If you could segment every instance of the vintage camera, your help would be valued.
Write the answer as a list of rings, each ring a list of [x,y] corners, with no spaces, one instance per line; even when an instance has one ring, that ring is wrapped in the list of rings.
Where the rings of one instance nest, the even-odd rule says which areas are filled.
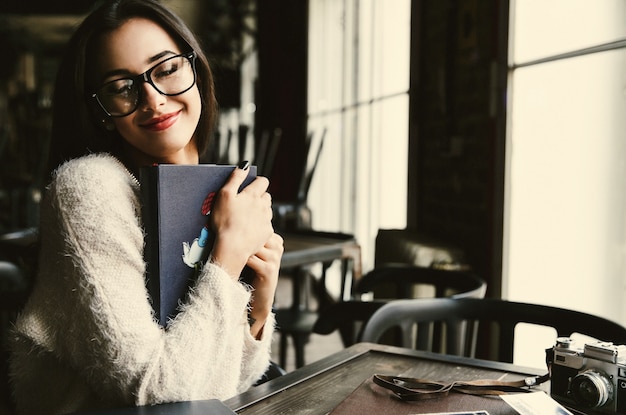
[[[552,355],[551,378],[551,396],[563,404],[583,411],[590,414],[626,414],[626,346],[601,341],[585,343],[579,343],[569,338],[558,338],[554,347],[547,352]]]

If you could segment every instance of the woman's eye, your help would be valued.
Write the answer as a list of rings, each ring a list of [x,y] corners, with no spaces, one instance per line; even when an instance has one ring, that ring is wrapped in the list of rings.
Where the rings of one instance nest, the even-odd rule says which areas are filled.
[[[126,86],[119,88],[116,92],[117,95],[122,95],[127,96],[125,95],[130,95],[132,91],[132,87],[130,85],[126,85]]]
[[[173,74],[178,71],[179,67],[177,64],[170,64],[163,67],[158,68],[154,73],[154,77],[158,78],[162,78],[167,77]]]
[[[107,95],[118,96],[127,96],[131,94],[133,89],[133,82],[129,80],[123,81],[116,81],[112,82],[105,87],[105,92]]]

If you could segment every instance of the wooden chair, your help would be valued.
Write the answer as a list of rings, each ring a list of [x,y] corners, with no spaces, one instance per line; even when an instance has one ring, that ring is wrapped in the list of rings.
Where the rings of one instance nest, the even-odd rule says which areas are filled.
[[[439,298],[431,299],[396,300],[384,305],[371,317],[363,331],[362,341],[376,343],[392,329],[399,329],[402,334],[401,346],[456,355],[474,357],[478,324],[491,323],[497,327],[497,349],[494,354],[495,360],[512,363],[516,326],[521,323],[527,323],[555,328],[558,337],[568,337],[575,333],[589,336],[602,341],[610,341],[616,344],[626,344],[626,328],[614,322],[601,317],[577,311],[549,306],[492,299],[460,298],[462,299]],[[436,322],[444,322],[445,334],[444,349],[433,349],[432,345],[433,339],[431,325]]]
[[[485,296],[487,285],[485,281],[470,271],[454,271],[423,267],[405,264],[388,264],[374,269],[364,276],[357,284],[353,292],[356,300],[334,303],[321,310],[313,329],[314,333],[327,335],[339,329],[343,344],[347,347],[358,341],[364,325],[375,312],[392,299],[405,299],[417,296],[463,298],[468,297],[481,298]],[[373,292],[373,299],[364,300],[365,297],[370,297]]]

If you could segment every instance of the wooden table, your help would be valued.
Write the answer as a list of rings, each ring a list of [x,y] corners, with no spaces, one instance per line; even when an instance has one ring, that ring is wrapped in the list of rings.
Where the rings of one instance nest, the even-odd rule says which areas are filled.
[[[304,266],[320,263],[322,264],[322,281],[324,281],[326,269],[336,260],[342,260],[342,283],[340,296],[344,300],[349,299],[352,282],[361,278],[362,272],[361,249],[353,236],[348,234],[312,231],[300,231],[281,234],[284,240],[284,251],[281,263],[281,270],[294,274],[294,289],[293,308],[299,308],[302,304],[300,300],[301,283],[298,269]]]
[[[429,353],[407,349],[367,343],[358,343],[346,349],[247,391],[223,402],[238,414],[271,415],[289,414],[308,415],[323,415],[328,413],[339,404],[363,382],[374,374],[402,375],[444,381],[486,379],[517,380],[530,376],[543,375],[545,371],[515,366],[511,364]],[[421,403],[406,403],[411,406],[411,414],[446,411],[446,399],[454,399],[456,394],[433,400],[429,404],[438,401],[440,410],[433,411],[431,406],[425,406]],[[492,415],[517,414],[513,409],[500,402],[506,409],[489,413]],[[501,399],[470,396],[474,399]],[[547,391],[548,384],[543,384],[542,389]]]
[[[336,233],[309,231],[283,233],[285,251],[282,259],[281,266],[286,268],[320,262],[325,262],[340,259],[347,259],[353,261],[353,268],[357,278],[361,277],[361,256],[360,247],[352,235]]]

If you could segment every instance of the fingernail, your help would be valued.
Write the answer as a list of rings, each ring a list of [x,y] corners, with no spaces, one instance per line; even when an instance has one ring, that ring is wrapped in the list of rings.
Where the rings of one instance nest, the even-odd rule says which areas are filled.
[[[247,170],[250,164],[248,160],[244,160],[239,163],[237,167],[240,169],[245,170]]]

